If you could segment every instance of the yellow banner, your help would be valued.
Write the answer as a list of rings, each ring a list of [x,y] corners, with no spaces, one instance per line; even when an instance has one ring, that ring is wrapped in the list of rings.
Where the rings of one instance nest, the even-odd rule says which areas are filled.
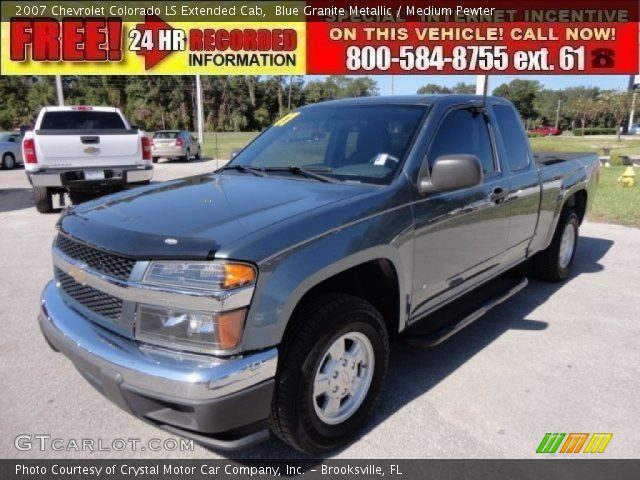
[[[52,75],[56,74],[117,75],[199,74],[208,75],[289,75],[304,74],[306,70],[306,24],[301,21],[273,22],[205,22],[168,21],[158,16],[148,16],[143,20],[135,22],[112,17],[68,17],[64,19],[41,17],[12,17],[10,22],[4,15],[1,23],[0,64],[3,75]]]

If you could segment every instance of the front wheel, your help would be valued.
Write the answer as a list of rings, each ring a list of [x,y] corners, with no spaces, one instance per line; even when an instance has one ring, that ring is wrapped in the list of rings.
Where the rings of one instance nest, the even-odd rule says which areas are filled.
[[[371,304],[360,298],[342,294],[333,294],[320,297],[301,308],[292,319],[293,330],[287,336],[282,345],[270,420],[272,429],[277,436],[296,449],[311,454],[319,454],[335,449],[348,443],[356,437],[375,405],[388,370],[389,354],[389,340],[384,322],[380,314]]]
[[[543,251],[537,254],[533,259],[533,266],[534,274],[539,278],[544,280],[556,282],[564,280],[570,276],[571,270],[573,265],[578,242],[579,230],[579,220],[577,215],[573,209],[566,207],[561,214],[551,244]]]

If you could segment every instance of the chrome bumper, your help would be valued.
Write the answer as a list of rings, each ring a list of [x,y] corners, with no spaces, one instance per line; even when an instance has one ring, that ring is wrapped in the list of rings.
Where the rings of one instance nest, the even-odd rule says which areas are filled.
[[[103,388],[105,396],[117,403],[123,389],[129,389],[154,398],[172,399],[179,403],[212,400],[245,390],[275,377],[277,362],[277,349],[275,348],[243,356],[228,358],[174,352],[144,345],[111,332],[96,325],[79,314],[65,303],[54,282],[50,282],[43,291],[41,312],[38,318],[43,333],[52,346],[70,359],[83,374],[90,373],[114,380],[114,388]]]
[[[89,167],[83,168],[79,167],[77,168],[63,169],[38,172],[26,172],[29,179],[33,187],[59,187],[72,186],[80,184],[124,184],[144,182],[152,180],[153,174],[153,167],[140,168],[134,167]],[[80,172],[91,169],[95,169],[109,171],[112,176],[101,180],[80,180],[69,177],[70,173]]]

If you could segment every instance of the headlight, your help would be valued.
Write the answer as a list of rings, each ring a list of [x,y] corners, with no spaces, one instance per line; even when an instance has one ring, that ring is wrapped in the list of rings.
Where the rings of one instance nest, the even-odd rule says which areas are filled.
[[[199,290],[212,291],[228,290],[255,283],[256,277],[256,271],[254,267],[248,264],[224,261],[184,262],[172,262],[158,261],[150,264],[144,276],[143,282],[149,284]]]
[[[247,312],[246,308],[225,312],[192,312],[146,305],[138,305],[136,323],[136,339],[144,342],[201,353],[214,353],[233,350],[238,345],[242,332]]]

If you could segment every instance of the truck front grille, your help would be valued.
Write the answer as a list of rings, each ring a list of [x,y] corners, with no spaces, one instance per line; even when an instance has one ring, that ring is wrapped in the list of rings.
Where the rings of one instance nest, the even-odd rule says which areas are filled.
[[[128,279],[135,265],[135,260],[123,257],[90,247],[70,239],[62,235],[57,235],[55,246],[67,256],[73,259],[84,263],[96,271],[122,279]]]
[[[55,276],[61,288],[67,295],[80,304],[97,314],[118,322],[121,318],[123,304],[122,300],[88,286],[78,283],[69,275],[65,273],[59,268],[55,268]]]

